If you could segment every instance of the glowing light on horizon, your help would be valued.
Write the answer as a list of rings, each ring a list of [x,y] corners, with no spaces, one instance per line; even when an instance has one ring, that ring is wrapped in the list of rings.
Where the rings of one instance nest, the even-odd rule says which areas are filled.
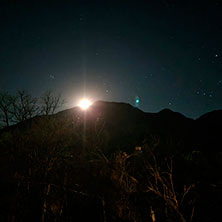
[[[84,99],[80,100],[80,101],[78,105],[82,110],[85,110],[89,108],[92,104],[92,102],[91,102],[87,99]]]

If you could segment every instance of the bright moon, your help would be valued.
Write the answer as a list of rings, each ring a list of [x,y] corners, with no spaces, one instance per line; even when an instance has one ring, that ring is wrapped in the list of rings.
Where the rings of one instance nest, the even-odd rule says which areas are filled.
[[[79,102],[78,106],[83,110],[85,110],[89,108],[89,107],[92,103],[87,99],[83,99]]]

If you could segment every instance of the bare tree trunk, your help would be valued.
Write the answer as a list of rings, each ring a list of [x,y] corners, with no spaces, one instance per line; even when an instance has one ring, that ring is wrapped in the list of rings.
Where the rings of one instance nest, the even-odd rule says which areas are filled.
[[[102,202],[103,212],[103,218],[104,222],[107,222],[106,214],[105,207],[105,202],[104,198],[102,198]]]
[[[8,113],[5,113],[6,122],[6,126],[9,127],[9,122]]]
[[[12,218],[11,222],[15,222],[15,216],[12,216]]]
[[[171,201],[167,201],[169,205],[173,208],[181,220],[182,222],[186,222],[186,220],[183,215],[182,215],[178,209],[175,205],[175,203],[174,205]]]
[[[152,210],[152,206],[150,209],[151,213],[150,211],[151,214],[152,222],[155,222],[156,221],[155,217],[155,213],[153,209]]]
[[[46,192],[44,192],[44,195],[46,193],[46,196],[44,200],[42,214],[42,220],[40,221],[44,222],[45,220],[45,215],[47,211],[47,202],[46,198],[48,195],[50,191],[51,186],[49,183],[47,186]]]

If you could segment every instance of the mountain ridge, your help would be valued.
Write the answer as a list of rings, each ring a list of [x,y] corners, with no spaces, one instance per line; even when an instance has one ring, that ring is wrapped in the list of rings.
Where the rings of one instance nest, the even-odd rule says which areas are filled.
[[[83,126],[84,123],[86,128],[91,130],[90,133],[98,133],[96,132],[91,132],[95,126],[103,128],[105,134],[109,135],[109,142],[108,140],[109,147],[121,146],[122,150],[129,145],[131,152],[136,145],[142,145],[144,140],[152,136],[160,138],[160,146],[160,150],[167,152],[171,150],[186,151],[190,151],[195,149],[206,150],[213,145],[211,149],[219,151],[222,144],[220,141],[221,133],[217,119],[222,119],[222,110],[213,111],[205,114],[196,119],[189,118],[178,112],[175,112],[169,109],[164,109],[156,113],[143,112],[143,111],[126,103],[115,102],[97,101],[90,106],[88,110],[83,111],[79,107],[75,107],[65,110],[59,112],[50,116],[39,116],[10,127],[2,131],[13,129],[23,129],[31,127],[41,119],[44,123],[44,119],[48,118],[59,123],[60,126],[67,127]]]

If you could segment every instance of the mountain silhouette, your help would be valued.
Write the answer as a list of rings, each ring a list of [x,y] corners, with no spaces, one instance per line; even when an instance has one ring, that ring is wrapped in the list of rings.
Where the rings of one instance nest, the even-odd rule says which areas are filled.
[[[165,215],[167,203],[165,199],[151,192],[147,192],[147,187],[157,187],[159,191],[164,190],[161,184],[168,189],[176,189],[175,195],[183,196],[183,190],[190,193],[184,200],[182,214],[189,219],[193,199],[198,209],[196,213],[197,221],[210,221],[213,214],[216,219],[220,218],[222,193],[221,188],[222,181],[220,175],[222,166],[221,137],[222,109],[208,113],[195,120],[166,108],[157,113],[147,113],[126,103],[97,101],[90,108],[84,111],[77,107],[65,110],[49,116],[37,116],[4,129],[0,130],[0,172],[2,180],[0,186],[1,206],[0,220],[4,221],[15,217],[22,221],[40,221],[43,216],[51,221],[58,217],[63,221],[74,221],[80,217],[82,221],[103,221],[106,216],[111,221],[133,221],[123,219],[127,213],[119,214],[120,210],[126,206],[127,212],[137,212],[136,217],[142,219],[139,221],[148,221],[147,209],[154,207],[156,215],[160,218],[175,218],[170,221],[182,221],[177,219],[174,210],[169,214]],[[155,175],[159,175],[163,182],[156,183]],[[171,174],[173,182],[168,179]],[[45,205],[48,211],[43,210]],[[61,215],[61,209],[65,211]],[[169,163],[173,164],[171,169]],[[191,191],[186,190],[188,186]],[[173,209],[168,205],[169,210]]]
[[[158,150],[165,153],[178,152],[189,152],[193,150],[206,151],[210,149],[211,152],[216,151],[218,152],[222,144],[221,140],[222,132],[220,129],[222,121],[222,110],[213,111],[205,114],[196,120],[188,118],[181,114],[168,109],[164,109],[157,113],[150,113],[144,112],[137,108],[125,103],[97,101],[88,109],[84,111],[77,107],[62,111],[50,116],[39,116],[10,127],[9,129],[2,130],[3,133],[6,130],[14,130],[25,131],[33,127],[40,121],[44,121],[44,119],[49,119],[54,121],[64,127],[71,127],[77,125],[85,127],[85,133],[96,134],[96,130],[100,131],[102,138],[106,137],[106,143],[107,149],[111,152],[117,149],[133,152],[136,146],[141,146],[145,143],[152,142],[153,138],[158,138],[159,142]]]

